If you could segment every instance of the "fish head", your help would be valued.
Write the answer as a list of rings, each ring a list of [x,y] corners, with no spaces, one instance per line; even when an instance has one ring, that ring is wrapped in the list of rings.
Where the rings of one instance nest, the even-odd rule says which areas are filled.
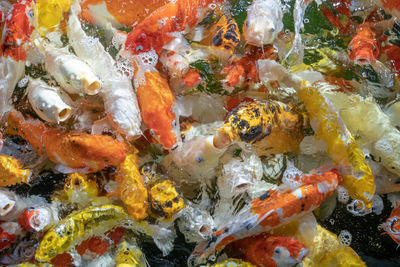
[[[371,64],[375,62],[379,56],[379,49],[375,40],[374,35],[372,31],[368,26],[364,28],[360,28],[357,35],[352,39],[348,46],[348,53],[349,59],[360,65],[364,65]]]
[[[174,130],[176,127],[176,122],[175,117],[174,115],[173,119],[169,117],[164,120],[160,120],[155,124],[151,126],[150,132],[155,139],[162,144],[165,149],[171,149],[175,148],[177,141],[177,137]]]
[[[297,264],[303,261],[303,260],[310,252],[303,244],[292,238],[284,237],[271,237],[276,240],[274,240],[273,244],[270,249],[273,250],[272,259],[276,262],[277,266],[286,266],[292,264]]]
[[[386,221],[386,222],[381,225],[381,226],[386,232],[396,243],[400,244],[400,207],[396,207],[392,212],[390,216]]]
[[[149,52],[153,49],[157,51],[157,52],[161,52],[162,50],[163,42],[160,38],[162,37],[152,34],[149,34],[142,30],[138,29],[135,28],[133,31],[128,34],[125,44],[126,49],[130,51],[133,55],[139,55],[143,53]]]
[[[259,102],[247,102],[241,104],[230,112],[222,128],[218,130],[218,135],[220,138],[224,138],[230,141],[234,140],[252,144],[261,140],[267,136],[271,133],[272,127],[270,122],[272,121],[272,116],[269,116],[264,112],[263,107]]]

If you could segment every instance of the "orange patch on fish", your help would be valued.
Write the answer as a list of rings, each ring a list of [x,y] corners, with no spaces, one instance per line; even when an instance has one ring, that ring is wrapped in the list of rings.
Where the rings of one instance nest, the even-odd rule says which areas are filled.
[[[154,134],[165,148],[172,148],[177,142],[175,133],[173,132],[175,120],[175,115],[172,109],[175,99],[169,87],[167,80],[161,76],[159,72],[145,72],[145,83],[140,85],[137,89],[137,96],[143,120],[146,125]]]
[[[128,150],[125,144],[116,140],[109,136],[101,135],[95,135],[79,132],[73,132],[67,133],[60,129],[48,127],[43,123],[37,120],[27,119],[26,121],[21,114],[15,110],[10,113],[9,121],[13,127],[22,138],[29,142],[34,149],[40,154],[45,154],[52,162],[76,169],[87,169],[87,171],[94,172],[103,169],[108,166],[117,166],[121,164],[127,156]]]

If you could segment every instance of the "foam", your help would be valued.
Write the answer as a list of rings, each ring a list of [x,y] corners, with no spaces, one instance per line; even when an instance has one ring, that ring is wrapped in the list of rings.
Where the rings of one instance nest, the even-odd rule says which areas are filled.
[[[338,201],[344,204],[348,203],[348,202],[350,198],[348,190],[344,187],[342,186],[338,186],[337,190],[338,196]]]
[[[338,239],[341,246],[346,247],[350,246],[352,239],[352,235],[346,230],[342,230],[338,236]]]

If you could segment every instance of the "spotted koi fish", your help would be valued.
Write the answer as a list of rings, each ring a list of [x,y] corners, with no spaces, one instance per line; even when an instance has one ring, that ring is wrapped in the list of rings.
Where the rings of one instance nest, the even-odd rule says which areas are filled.
[[[247,102],[243,103],[230,112],[224,124],[218,131],[218,133],[214,140],[216,145],[221,147],[225,146],[233,141],[246,142],[254,145],[259,154],[279,154],[298,150],[299,144],[303,138],[305,127],[305,116],[300,112],[296,111],[296,108],[277,101],[261,101]]]
[[[242,239],[229,244],[226,249],[229,255],[236,258],[239,257],[257,266],[268,266],[273,267],[291,265],[291,266],[302,262],[303,259],[309,254],[309,250],[302,244],[296,240],[290,237],[275,236],[264,233],[263,234]]]
[[[203,39],[200,43],[201,44],[209,45],[211,47],[210,52],[214,54],[220,55],[221,58],[227,58],[233,54],[235,49],[240,41],[240,34],[238,26],[236,22],[233,18],[227,17],[226,15],[222,15],[220,18],[208,31],[210,33],[208,38]]]
[[[17,134],[30,143],[31,146],[36,150],[38,154],[45,154],[52,162],[75,169],[83,169],[90,172],[95,172],[109,166],[117,166],[121,164],[127,156],[128,150],[125,144],[116,140],[109,136],[101,135],[95,135],[79,132],[75,132],[67,133],[60,129],[48,127],[43,123],[37,120],[27,119],[26,121],[20,112],[12,111],[9,117],[9,121]]]
[[[396,243],[400,244],[400,207],[396,207],[392,212],[386,222],[382,224],[382,227],[386,232]]]
[[[32,21],[33,14],[32,5],[33,5],[32,0],[20,0],[14,4],[8,16],[7,16],[0,45],[0,119],[3,114],[11,109],[10,100],[14,89],[17,83],[22,77],[24,75],[26,55],[26,47],[30,40],[30,36],[33,30]]]
[[[235,241],[264,232],[268,231],[285,224],[315,209],[327,198],[333,193],[342,179],[337,170],[333,169],[322,173],[319,172],[302,177],[297,177],[303,184],[297,189],[289,189],[286,187],[281,187],[275,190],[269,190],[259,197],[253,200],[248,207],[243,208],[227,226],[214,233],[210,239],[201,243],[197,246],[189,259],[189,264],[201,261],[215,251],[219,251],[229,244]]]

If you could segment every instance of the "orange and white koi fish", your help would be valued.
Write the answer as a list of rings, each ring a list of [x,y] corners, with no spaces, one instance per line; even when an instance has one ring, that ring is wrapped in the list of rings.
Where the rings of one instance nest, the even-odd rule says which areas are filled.
[[[160,56],[163,46],[167,43],[174,39],[174,37],[171,33],[184,31],[188,28],[191,29],[198,23],[205,14],[210,5],[214,5],[224,0],[178,0],[170,2],[154,11],[154,12],[139,23],[128,35],[125,45],[125,49],[129,51],[133,54],[138,54],[153,50]]]
[[[376,61],[379,56],[379,51],[378,46],[376,40],[376,35],[371,26],[369,22],[363,22],[357,29],[357,33],[350,42],[348,46],[349,58],[357,64],[363,65],[368,64],[372,64]]]
[[[101,135],[95,135],[79,132],[75,132],[67,133],[60,129],[48,127],[43,123],[37,120],[27,119],[25,120],[21,113],[13,110],[10,114],[9,121],[16,130],[17,134],[30,143],[31,146],[40,154],[45,154],[52,162],[75,169],[83,169],[90,172],[95,172],[109,166],[117,166],[121,164],[127,156],[128,150],[125,144],[116,140],[109,136]]]
[[[296,178],[303,183],[298,189],[289,189],[283,186],[274,190],[270,190],[266,192],[258,198],[254,199],[248,207],[243,208],[231,222],[225,227],[214,233],[210,239],[201,243],[197,246],[189,259],[189,264],[200,261],[215,251],[219,251],[229,244],[237,240],[268,231],[285,224],[315,209],[328,197],[333,193],[342,179],[337,170],[333,169],[322,173],[320,172]]]
[[[228,63],[222,70],[222,74],[227,75],[223,82],[224,87],[229,88],[233,88],[239,86],[244,86],[250,83],[255,83],[259,81],[259,74],[256,62],[260,59],[269,59],[274,60],[279,56],[275,47],[271,45],[268,45],[261,48],[254,46],[248,46],[245,54],[242,58],[233,57]]]
[[[169,1],[163,0],[140,1],[118,0],[84,0],[82,4],[82,18],[91,23],[101,26],[105,26],[107,22],[111,23],[115,27],[128,26],[132,26],[142,20],[152,12]]]
[[[398,206],[392,211],[389,217],[386,221],[386,222],[382,224],[382,227],[386,232],[396,243],[400,244],[400,206]]]
[[[1,41],[0,46],[0,119],[4,113],[12,109],[9,102],[17,82],[21,79],[24,74],[25,69],[26,49],[27,44],[30,40],[30,36],[33,30],[32,22],[31,22],[33,14],[32,5],[33,5],[32,0],[19,0],[13,7],[6,19]]]
[[[226,248],[229,256],[243,259],[257,266],[273,267],[282,266],[292,266],[299,263],[309,254],[309,250],[301,243],[290,237],[275,236],[264,233],[256,236],[253,236],[236,241],[232,243]]]

